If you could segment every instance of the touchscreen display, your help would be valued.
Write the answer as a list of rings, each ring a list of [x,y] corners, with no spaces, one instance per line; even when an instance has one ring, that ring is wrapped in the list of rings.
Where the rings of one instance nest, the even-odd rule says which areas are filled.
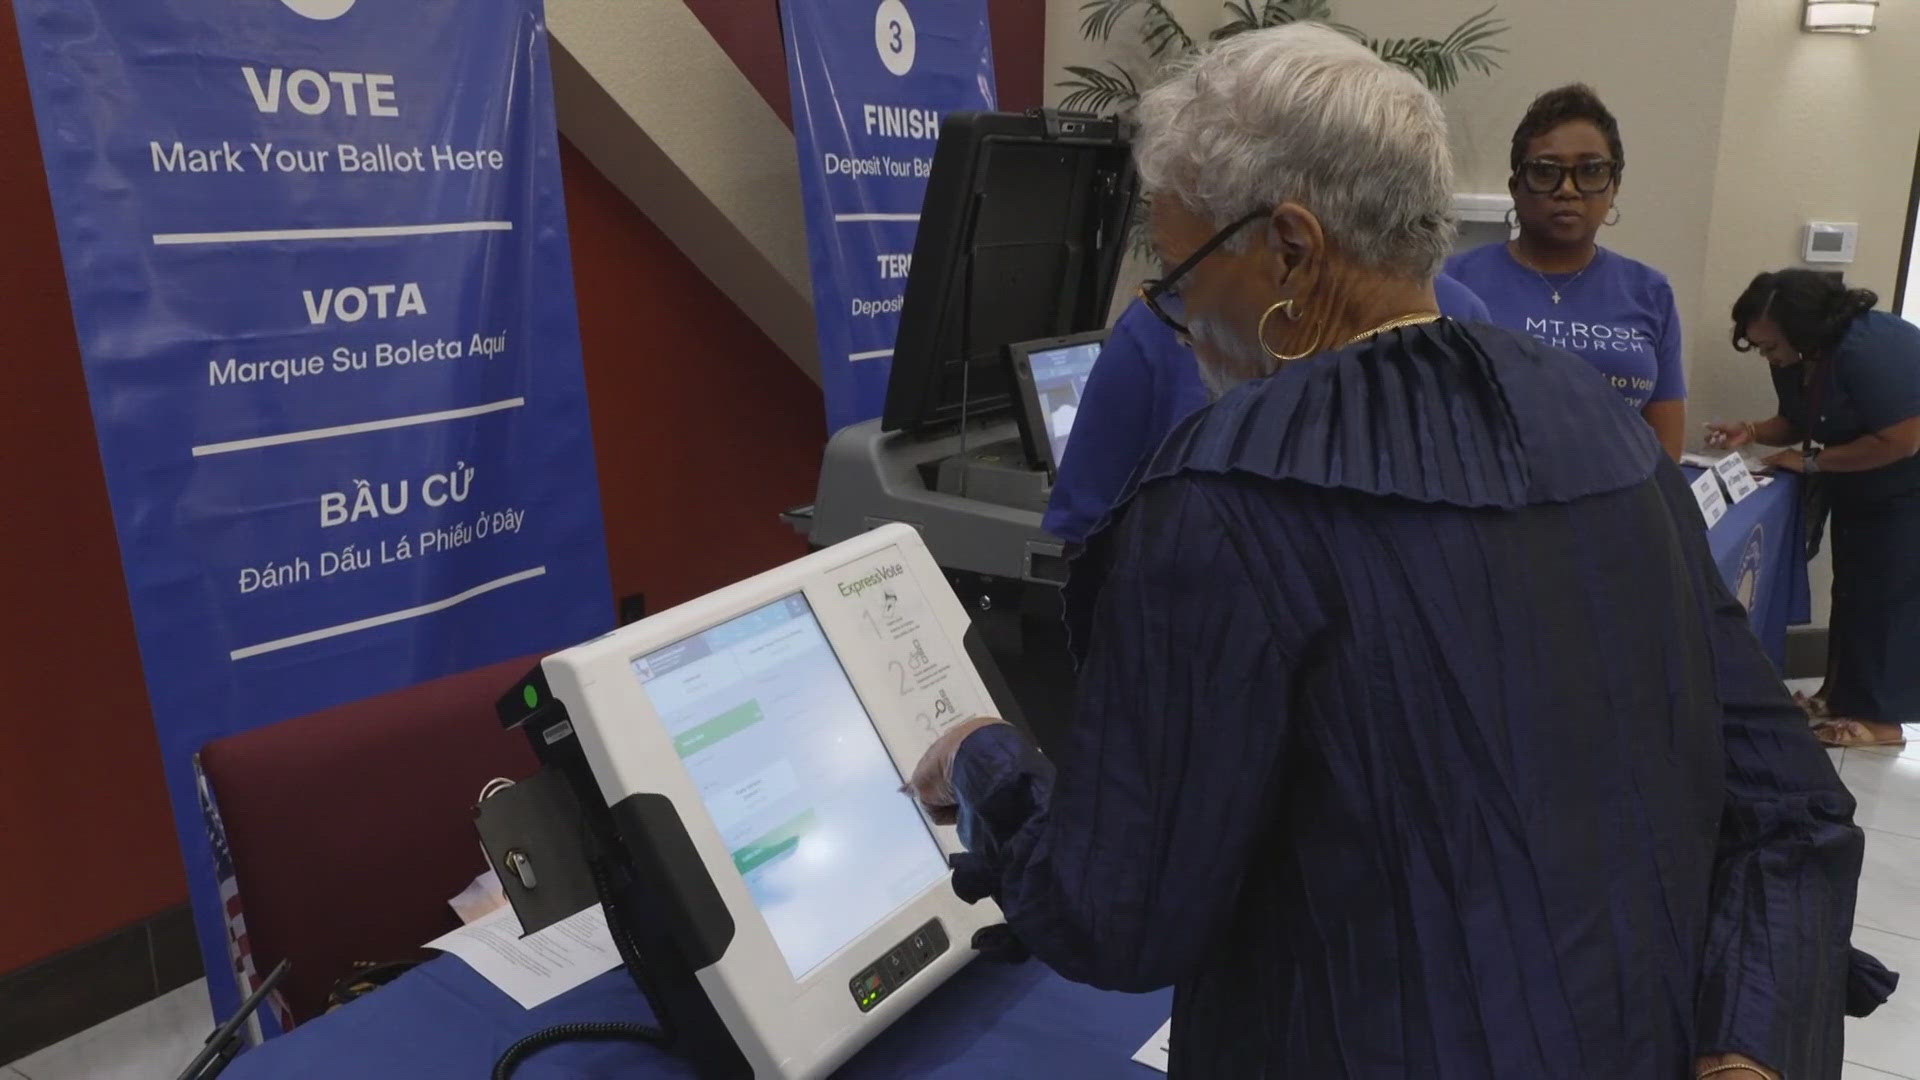
[[[796,979],[800,978],[948,873],[944,856],[906,794],[898,772],[804,596],[794,594],[633,661],[633,666]]]
[[[1103,342],[1095,341],[1029,354],[1028,360],[1053,460],[1057,464],[1063,460],[1071,430],[1090,372],[1103,347]]]

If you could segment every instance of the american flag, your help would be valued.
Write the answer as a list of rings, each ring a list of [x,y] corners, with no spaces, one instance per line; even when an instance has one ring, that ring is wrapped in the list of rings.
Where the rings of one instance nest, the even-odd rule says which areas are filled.
[[[256,967],[246,928],[244,909],[225,828],[206,776],[196,755],[194,762],[196,785],[203,818],[214,860],[218,888],[226,929],[227,949],[230,966],[240,993],[243,998],[258,988],[263,980]],[[268,995],[265,1003],[278,1029],[274,1034],[292,1029],[292,1017],[277,989]]]

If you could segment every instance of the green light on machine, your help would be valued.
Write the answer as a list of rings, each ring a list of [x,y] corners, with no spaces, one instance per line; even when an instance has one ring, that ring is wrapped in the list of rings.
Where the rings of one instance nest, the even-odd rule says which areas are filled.
[[[523,689],[523,700],[525,704],[529,709],[536,708],[539,704],[539,694],[537,689],[533,684],[528,684]]]

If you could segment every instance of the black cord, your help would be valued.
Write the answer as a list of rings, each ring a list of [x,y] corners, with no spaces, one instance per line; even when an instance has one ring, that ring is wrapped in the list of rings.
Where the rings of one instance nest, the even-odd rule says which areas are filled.
[[[674,1040],[674,1027],[663,996],[655,985],[638,947],[632,939],[615,879],[616,868],[604,853],[589,825],[585,838],[588,868],[593,879],[616,950],[636,987],[653,1011],[657,1022],[661,1045],[670,1046]]]
[[[658,1028],[644,1024],[616,1022],[563,1024],[537,1031],[515,1042],[497,1062],[492,1073],[492,1080],[508,1080],[521,1063],[541,1049],[563,1042],[590,1040],[626,1040],[665,1046],[665,1034]]]
[[[582,821],[587,864],[602,904],[609,931],[625,968],[661,1023],[654,1025],[626,1022],[582,1022],[558,1025],[537,1031],[517,1041],[497,1060],[491,1080],[508,1080],[521,1063],[540,1050],[563,1042],[620,1040],[640,1042],[671,1050],[674,1039],[671,1024],[662,998],[652,984],[624,918],[613,864],[602,852],[599,840],[583,817]]]

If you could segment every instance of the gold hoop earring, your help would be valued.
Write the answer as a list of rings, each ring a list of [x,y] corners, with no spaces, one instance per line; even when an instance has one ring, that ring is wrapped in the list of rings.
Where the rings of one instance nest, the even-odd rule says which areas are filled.
[[[1316,343],[1310,345],[1306,351],[1292,355],[1279,353],[1267,344],[1266,330],[1271,317],[1277,312],[1284,313],[1290,321],[1298,318],[1295,307],[1295,301],[1291,298],[1272,305],[1262,316],[1257,329],[1257,335],[1262,348],[1271,358],[1283,363],[1296,361],[1313,355],[1319,351]]]

